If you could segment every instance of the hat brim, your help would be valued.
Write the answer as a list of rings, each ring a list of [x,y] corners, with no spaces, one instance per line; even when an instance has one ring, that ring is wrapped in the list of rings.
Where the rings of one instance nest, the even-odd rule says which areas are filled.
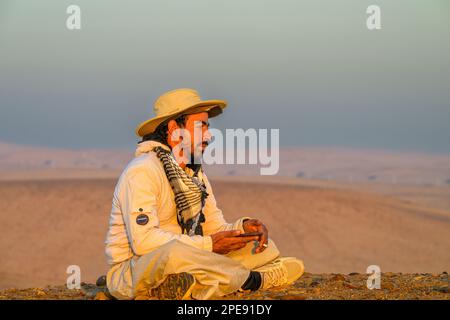
[[[208,112],[209,119],[221,114],[223,109],[227,106],[227,102],[223,100],[205,100],[191,106],[182,110],[177,110],[176,112],[152,118],[143,122],[137,126],[136,131],[136,136],[142,137],[148,134],[153,133],[160,124],[169,119],[175,118],[180,115],[187,114],[193,114],[203,112]]]

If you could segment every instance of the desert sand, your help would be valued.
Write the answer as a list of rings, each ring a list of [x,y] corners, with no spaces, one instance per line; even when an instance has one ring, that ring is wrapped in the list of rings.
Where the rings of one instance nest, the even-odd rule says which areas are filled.
[[[442,272],[450,269],[450,211],[433,208],[422,203],[403,200],[395,197],[367,191],[362,188],[340,188],[323,183],[300,182],[283,184],[279,181],[263,183],[255,181],[230,181],[229,177],[225,179],[211,179],[217,200],[228,221],[233,221],[244,214],[261,219],[269,228],[270,235],[284,256],[295,256],[304,260],[308,272],[319,273],[344,273],[355,272],[364,273],[369,265],[379,265],[383,272]],[[106,233],[115,179],[51,179],[47,180],[7,181],[0,182],[0,211],[2,215],[0,250],[2,254],[0,262],[0,288],[40,286],[65,283],[67,277],[66,270],[69,265],[80,265],[83,282],[95,282],[96,278],[107,271],[103,251],[103,243]]]
[[[332,151],[320,161],[318,150],[304,150],[293,173],[307,163],[320,175],[316,177],[305,174],[268,177],[252,176],[250,171],[231,173],[220,168],[207,167],[206,171],[210,177],[218,203],[229,223],[244,215],[260,219],[268,226],[270,235],[284,256],[296,256],[304,261],[307,272],[315,274],[356,272],[364,274],[368,265],[379,265],[382,272],[425,273],[440,273],[450,270],[450,185],[446,182],[449,166],[448,156],[408,155],[354,152],[351,157],[345,156],[345,150]],[[65,270],[71,265],[80,265],[82,281],[92,283],[107,270],[104,255],[104,243],[114,187],[121,170],[131,156],[129,152],[86,152],[79,163],[80,151],[44,149],[0,144],[0,234],[0,289],[34,287],[64,284],[68,275]],[[358,173],[359,179],[349,180],[336,174],[343,171]],[[383,176],[384,171],[397,176],[397,181],[367,177],[371,175]],[[322,179],[322,173],[336,172],[333,179]],[[28,162],[22,166],[17,165],[18,154]],[[423,178],[419,184],[413,173],[421,172]],[[371,159],[365,167],[363,159]],[[440,183],[433,183],[436,174]],[[287,163],[286,168],[295,165]]]

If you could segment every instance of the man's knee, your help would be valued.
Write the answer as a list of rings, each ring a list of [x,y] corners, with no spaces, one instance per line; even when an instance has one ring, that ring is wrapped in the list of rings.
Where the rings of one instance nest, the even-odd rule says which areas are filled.
[[[259,253],[264,253],[265,256],[269,257],[273,257],[273,259],[277,258],[280,254],[280,252],[275,243],[270,237],[268,240],[267,247],[261,252]],[[251,253],[254,254],[256,254],[256,249],[259,245],[259,243],[258,242],[254,242],[252,245]]]
[[[184,246],[186,246],[184,243],[179,240],[175,239],[170,241],[161,247],[161,249],[169,255],[176,255],[180,254],[185,250]]]
[[[258,245],[257,241],[253,242],[249,242],[245,248],[235,251],[233,251],[227,254],[228,257],[238,261],[239,262],[249,269],[253,269],[266,264],[274,260],[280,256],[280,252],[277,247],[275,243],[269,237],[268,242],[268,247],[263,250],[262,252],[258,253],[255,251]]]

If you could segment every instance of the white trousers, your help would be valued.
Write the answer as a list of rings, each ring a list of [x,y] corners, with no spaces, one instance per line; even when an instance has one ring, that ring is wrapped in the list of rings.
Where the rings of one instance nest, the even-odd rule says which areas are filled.
[[[267,248],[262,253],[254,253],[258,241],[250,242],[242,249],[223,255],[207,251],[188,245],[177,240],[173,240],[158,248],[142,256],[121,263],[112,267],[107,276],[108,289],[113,296],[120,299],[131,299],[137,296],[147,295],[149,291],[162,283],[169,274],[187,272],[193,275],[195,279],[195,284],[191,294],[194,299],[219,299],[223,296],[237,291],[244,283],[252,270],[268,263],[279,257],[280,253],[273,241],[269,239]]]

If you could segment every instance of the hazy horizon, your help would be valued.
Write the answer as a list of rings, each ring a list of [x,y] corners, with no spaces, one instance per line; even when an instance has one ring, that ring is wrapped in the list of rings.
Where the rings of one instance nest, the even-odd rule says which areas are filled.
[[[281,145],[279,150],[321,150],[325,151],[326,150],[343,152],[347,151],[352,152],[373,152],[383,154],[383,153],[405,155],[416,155],[445,156],[450,156],[450,151],[431,151],[415,149],[395,149],[371,147],[360,147],[340,145]],[[131,142],[129,145],[121,146],[104,146],[106,147],[98,146],[52,146],[36,143],[31,144],[29,143],[19,143],[1,140],[0,139],[0,144],[7,144],[14,147],[49,149],[56,151],[64,150],[73,151],[112,151],[116,150],[122,152],[129,152],[133,154],[139,141],[136,137],[136,143]]]
[[[73,149],[88,148],[108,148],[133,149],[138,139],[133,133],[137,124],[153,116],[152,107],[154,100],[165,91],[181,87],[196,88],[205,99],[226,99],[229,104],[223,115],[211,120],[212,127],[220,128],[279,128],[281,146],[318,147],[334,147],[439,153],[450,154],[450,3],[442,0],[428,1],[331,1],[232,1],[212,3],[207,1],[129,1],[126,6],[119,1],[71,1],[61,0],[33,2],[8,0],[0,2],[0,142]],[[82,30],[71,31],[66,28],[66,7],[74,3],[81,7]],[[382,30],[370,31],[366,28],[366,7],[372,4],[381,6]]]

